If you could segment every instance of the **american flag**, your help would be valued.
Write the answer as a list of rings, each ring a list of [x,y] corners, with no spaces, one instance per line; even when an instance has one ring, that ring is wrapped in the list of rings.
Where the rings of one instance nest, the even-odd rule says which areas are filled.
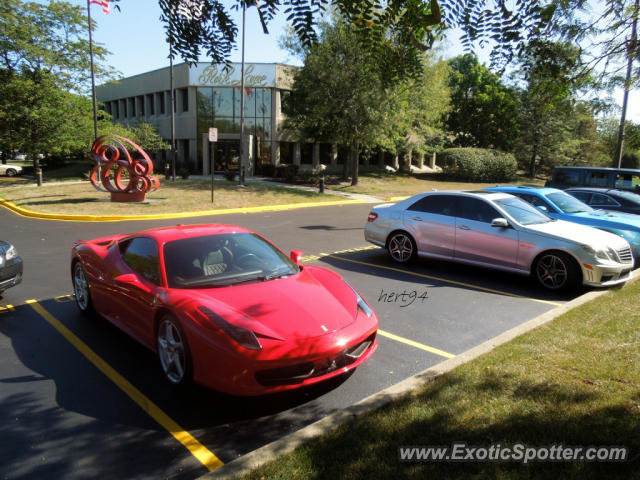
[[[103,11],[106,15],[110,13],[110,0],[90,0],[89,3],[92,4],[97,4],[101,6],[102,6]]]

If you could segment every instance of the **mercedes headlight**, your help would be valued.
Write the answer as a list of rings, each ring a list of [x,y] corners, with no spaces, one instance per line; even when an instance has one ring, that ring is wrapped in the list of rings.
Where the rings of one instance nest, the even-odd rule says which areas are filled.
[[[589,245],[582,245],[582,248],[590,254],[601,260],[606,260],[618,262],[617,254],[611,247],[607,246],[597,247],[593,247]]]
[[[18,256],[18,252],[17,251],[13,245],[10,245],[8,249],[5,252],[5,257],[7,261],[15,258]]]

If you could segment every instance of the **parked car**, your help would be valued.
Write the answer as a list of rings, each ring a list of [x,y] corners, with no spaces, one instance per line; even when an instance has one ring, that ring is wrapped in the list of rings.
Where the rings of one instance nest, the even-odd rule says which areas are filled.
[[[230,225],[179,225],[127,235],[117,235],[74,244],[71,257],[71,270],[77,306],[84,313],[96,312],[153,351],[157,352],[164,375],[170,384],[183,385],[192,379],[208,387],[236,395],[254,395],[297,388],[339,376],[363,364],[377,349],[378,318],[370,306],[352,286],[338,274],[325,268],[301,265],[302,252],[293,249],[289,257],[268,241],[250,230]]]
[[[5,175],[10,177],[18,175],[22,173],[23,169],[21,166],[8,164],[0,164],[0,175]]]
[[[635,214],[640,214],[640,195],[628,191],[603,188],[592,188],[582,187],[580,188],[570,188],[565,191],[593,208]]]
[[[556,167],[550,180],[546,182],[545,186],[563,189],[575,187],[588,187],[609,188],[625,190],[640,193],[640,169],[634,169],[595,167]]]
[[[0,240],[0,294],[9,288],[21,283],[23,271],[23,262],[16,249],[12,244]]]
[[[553,218],[564,220],[594,227],[620,236],[629,242],[636,264],[640,266],[640,216],[606,211],[596,210],[572,196],[561,190],[552,188],[529,186],[501,186],[488,188],[487,190],[508,193],[519,197],[545,212]]]
[[[592,286],[610,286],[628,281],[633,264],[631,250],[626,240],[607,232],[563,221],[557,221],[520,199],[505,193],[482,191],[444,191],[419,194],[400,202],[378,205],[371,210],[365,229],[365,239],[388,250],[394,260],[401,263],[408,262],[417,256],[454,261],[478,266],[489,267],[532,276],[545,288],[551,290],[571,290],[581,284]]]

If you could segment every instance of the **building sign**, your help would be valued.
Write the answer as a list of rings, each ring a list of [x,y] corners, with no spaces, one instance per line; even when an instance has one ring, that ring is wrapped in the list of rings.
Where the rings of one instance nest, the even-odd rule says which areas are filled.
[[[215,65],[203,63],[190,67],[189,71],[190,79],[189,85],[202,86],[241,86],[241,68],[240,64],[234,64],[226,71],[223,65]],[[275,65],[257,64],[245,64],[245,87],[275,87]]]

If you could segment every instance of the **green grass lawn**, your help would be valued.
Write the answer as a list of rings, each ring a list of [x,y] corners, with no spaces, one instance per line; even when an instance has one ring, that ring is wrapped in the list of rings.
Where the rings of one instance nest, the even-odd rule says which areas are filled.
[[[358,185],[352,187],[350,181],[342,181],[339,176],[331,175],[326,177],[326,187],[333,190],[371,195],[385,199],[398,196],[409,196],[420,193],[435,190],[467,189],[476,190],[498,185],[494,183],[480,183],[443,180],[441,174],[416,174],[396,173],[368,172],[360,175]],[[502,184],[529,184],[544,185],[544,179],[537,178],[533,179],[526,177],[518,177],[516,181]]]
[[[214,203],[211,202],[210,180],[184,180],[180,178],[174,182],[162,180],[161,186],[158,190],[147,195],[148,203],[123,203],[111,202],[109,193],[97,191],[89,182],[73,183],[61,183],[39,187],[20,185],[0,189],[0,197],[30,210],[44,213],[98,215],[146,215],[204,211],[248,207],[345,200],[341,197],[298,190],[289,188],[248,182],[245,188],[238,188],[234,182],[216,180],[214,188]]]
[[[453,479],[537,479],[570,478],[579,479],[640,478],[640,314],[637,301],[640,296],[640,282],[636,282],[621,290],[614,290],[440,377],[409,396],[363,416],[246,475],[247,479]],[[541,462],[524,465],[514,462],[424,462],[406,463],[398,461],[398,447],[403,446],[425,446],[450,445],[455,442],[465,442],[470,446],[487,446],[498,443],[504,447],[520,442],[532,447],[556,444],[582,446],[619,445],[629,447],[631,460],[623,463]]]

